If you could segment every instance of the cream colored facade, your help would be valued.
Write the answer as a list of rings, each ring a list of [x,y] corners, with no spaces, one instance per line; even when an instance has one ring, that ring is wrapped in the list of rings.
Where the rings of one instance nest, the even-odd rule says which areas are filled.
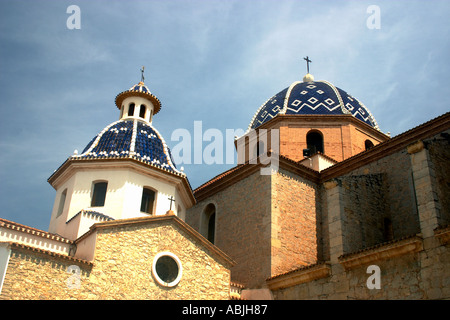
[[[77,247],[75,256],[53,253],[48,251],[14,243],[4,242],[0,244],[0,300],[11,299],[69,299],[90,300],[94,299],[163,300],[172,299],[195,300],[200,299],[225,300],[230,299],[230,269],[234,262],[222,251],[210,243],[194,230],[174,215],[167,215],[110,221],[94,224],[90,232],[73,244]],[[172,287],[158,281],[152,267],[160,256],[169,254],[176,257],[179,262],[179,282]],[[90,242],[89,261],[78,257],[86,257],[81,243],[88,238]]]
[[[156,192],[154,215],[164,215],[170,208],[170,197],[178,204],[173,206],[172,211],[183,220],[187,207],[192,206],[192,201],[179,178],[144,166],[130,161],[99,161],[93,162],[82,161],[71,165],[58,177],[51,183],[57,191],[49,228],[49,232],[56,233],[74,240],[90,229],[88,224],[83,226],[77,231],[72,230],[72,224],[66,223],[82,210],[90,210],[104,214],[114,219],[123,219],[148,216],[149,215],[140,211],[140,207],[143,187],[148,187]],[[94,182],[103,181],[108,182],[108,190],[105,201],[105,205],[101,207],[90,207]],[[61,214],[57,215],[61,199],[61,195],[65,190],[67,194],[64,203],[64,208]]]

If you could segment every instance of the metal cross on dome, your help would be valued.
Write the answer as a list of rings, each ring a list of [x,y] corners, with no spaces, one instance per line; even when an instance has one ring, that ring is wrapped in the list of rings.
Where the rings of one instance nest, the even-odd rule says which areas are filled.
[[[143,65],[140,71],[141,71],[141,82],[144,82],[144,68],[145,68]]]
[[[308,58],[310,57],[306,56],[307,57],[303,58],[307,63],[307,72],[309,75],[309,63],[313,62]]]

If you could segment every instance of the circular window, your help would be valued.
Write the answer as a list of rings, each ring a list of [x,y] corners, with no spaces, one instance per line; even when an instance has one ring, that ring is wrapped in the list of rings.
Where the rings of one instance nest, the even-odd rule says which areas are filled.
[[[182,274],[182,267],[181,262],[177,256],[170,252],[163,252],[156,255],[153,262],[152,271],[154,277],[159,284],[163,286],[170,287],[177,285],[181,278]]]

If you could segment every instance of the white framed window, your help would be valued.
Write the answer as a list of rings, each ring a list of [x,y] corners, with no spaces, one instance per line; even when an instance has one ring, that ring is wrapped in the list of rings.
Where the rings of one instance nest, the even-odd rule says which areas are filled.
[[[174,254],[170,252],[166,251],[167,252],[161,252],[156,255],[153,261],[152,268],[152,273],[154,277],[158,284],[165,287],[174,287],[180,282],[182,275],[183,268],[180,259]]]

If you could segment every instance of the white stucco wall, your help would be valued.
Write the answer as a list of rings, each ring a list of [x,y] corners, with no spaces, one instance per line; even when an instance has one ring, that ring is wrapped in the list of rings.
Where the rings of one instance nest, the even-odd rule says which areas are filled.
[[[172,206],[172,210],[177,215],[179,207],[183,217],[186,210],[186,205],[177,191],[175,182],[163,174],[157,172],[152,168],[143,169],[138,165],[129,165],[122,163],[113,164],[110,160],[103,165],[99,163],[94,166],[90,165],[85,167],[81,166],[73,170],[73,174],[69,176],[57,188],[49,232],[56,233],[73,240],[75,233],[78,237],[80,232],[69,229],[82,225],[86,230],[85,222],[65,224],[69,220],[82,210],[92,210],[106,215],[114,219],[124,219],[145,216],[149,215],[140,211],[143,188],[147,187],[156,191],[156,205],[154,215],[161,215],[166,214],[170,207],[170,197],[174,197],[175,201]],[[108,184],[104,207],[90,207],[94,182],[107,181]],[[61,194],[67,187],[67,194],[63,213],[56,218]]]
[[[13,229],[0,227],[0,242],[11,242],[20,243],[29,246],[35,247],[40,249],[54,252],[62,254],[68,254],[70,250],[71,244],[64,241],[60,241],[56,239],[44,231],[35,230],[31,230],[31,231],[27,229],[23,230],[20,228]]]
[[[154,106],[149,100],[142,97],[134,96],[126,98],[122,103],[121,112],[121,118],[119,119],[143,119],[139,116],[140,112],[140,108],[141,104],[146,106],[146,111],[144,119],[145,120],[151,124],[154,112]],[[135,108],[133,116],[129,116],[128,113],[129,106],[131,103],[135,103]]]

